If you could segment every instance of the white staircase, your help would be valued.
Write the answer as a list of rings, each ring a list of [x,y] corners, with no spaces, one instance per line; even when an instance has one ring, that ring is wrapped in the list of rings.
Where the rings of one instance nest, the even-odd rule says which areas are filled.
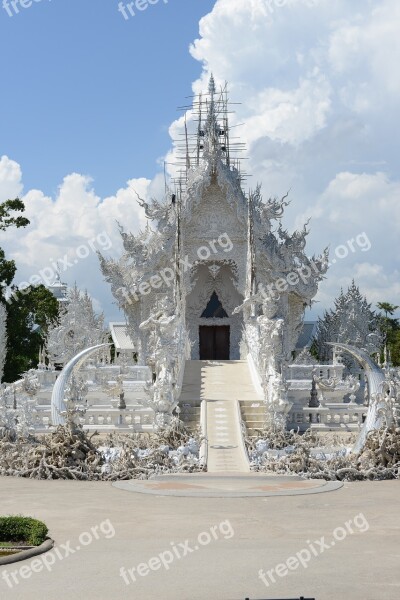
[[[261,402],[254,388],[246,361],[187,361],[186,366],[180,402],[183,417],[187,424],[200,423],[200,411],[203,416],[203,427],[207,440],[207,465],[209,473],[228,472],[246,472],[250,471],[248,459],[243,440],[241,425],[240,402]]]

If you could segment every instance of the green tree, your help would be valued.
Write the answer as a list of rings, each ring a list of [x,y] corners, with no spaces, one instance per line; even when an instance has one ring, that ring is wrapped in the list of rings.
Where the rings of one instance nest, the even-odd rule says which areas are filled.
[[[5,230],[11,226],[16,226],[17,228],[26,226],[30,223],[28,219],[20,215],[17,215],[13,213],[24,212],[25,210],[25,206],[23,202],[19,198],[12,200],[8,200],[0,204],[0,230]]]
[[[385,317],[388,318],[388,314],[393,315],[394,313],[399,307],[398,305],[394,305],[390,303],[386,302],[379,302],[378,304],[377,302],[377,307],[381,310],[385,312]]]
[[[0,301],[5,299],[5,291],[11,284],[14,278],[16,271],[16,266],[14,260],[6,260],[4,250],[0,247]]]
[[[4,231],[9,227],[13,226],[18,228],[27,226],[30,223],[29,220],[18,213],[24,212],[25,208],[23,201],[17,198],[13,200],[8,200],[0,204],[0,231]],[[4,250],[0,247],[0,301],[4,299],[5,290],[10,286],[14,278],[16,270],[16,266],[14,260],[6,260]]]
[[[7,313],[7,355],[4,367],[4,381],[13,382],[25,371],[37,365],[39,349],[43,344],[49,321],[52,321],[58,317],[58,302],[45,286],[41,285],[20,290],[15,286],[11,288],[11,295],[6,301]],[[20,214],[26,209],[22,200],[18,199],[8,200],[0,204],[0,231],[4,231],[10,227],[20,228],[29,225],[29,220]],[[4,250],[0,247],[0,301],[5,301],[5,290],[11,286],[16,270],[15,261],[6,259]]]
[[[36,286],[31,286],[23,290],[13,289],[12,295],[8,302],[7,315],[7,328],[8,334],[6,363],[4,369],[4,381],[12,382],[18,379],[22,373],[37,366],[39,350],[43,345],[48,328],[48,324],[57,320],[59,307],[57,299],[53,295],[43,284]]]

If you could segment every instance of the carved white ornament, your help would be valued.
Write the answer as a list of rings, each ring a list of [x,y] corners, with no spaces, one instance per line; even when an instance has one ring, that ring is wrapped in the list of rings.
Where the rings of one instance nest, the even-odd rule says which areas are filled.
[[[104,329],[104,319],[103,315],[96,315],[93,306],[92,301],[86,292],[81,292],[76,285],[71,289],[67,291],[67,298],[68,302],[60,307],[60,321],[58,325],[50,325],[46,341],[45,352],[47,354],[50,364],[59,364],[64,365],[79,353],[89,347],[95,346],[106,342],[108,337]],[[41,365],[44,361],[45,357],[41,355],[40,360]]]

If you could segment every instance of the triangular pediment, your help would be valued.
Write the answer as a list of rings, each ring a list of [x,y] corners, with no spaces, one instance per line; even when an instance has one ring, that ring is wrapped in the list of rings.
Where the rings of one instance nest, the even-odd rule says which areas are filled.
[[[201,315],[201,318],[227,318],[228,315],[223,307],[221,302],[218,297],[217,293],[214,291],[208,303],[206,308]]]

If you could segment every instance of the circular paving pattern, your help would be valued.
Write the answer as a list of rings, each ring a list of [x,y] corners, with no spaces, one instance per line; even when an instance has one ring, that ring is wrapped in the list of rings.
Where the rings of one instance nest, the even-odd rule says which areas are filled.
[[[137,493],[167,496],[215,498],[219,497],[229,497],[233,498],[250,497],[288,496],[312,494],[334,491],[342,487],[343,483],[338,481],[310,480],[295,476],[272,476],[259,473],[233,473],[219,474],[199,473],[188,475],[171,475],[157,476],[148,480],[140,480],[120,481],[112,484],[115,488]]]

